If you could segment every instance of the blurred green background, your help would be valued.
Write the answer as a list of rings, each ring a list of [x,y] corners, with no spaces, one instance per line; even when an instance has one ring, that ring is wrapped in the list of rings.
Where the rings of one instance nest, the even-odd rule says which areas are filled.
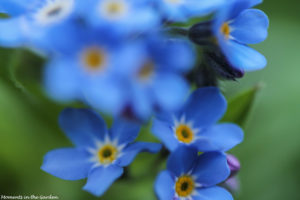
[[[269,38],[263,43],[254,47],[260,51],[268,58],[268,67],[261,71],[249,73],[242,79],[237,82],[230,82],[222,83],[222,88],[228,99],[241,91],[259,83],[263,85],[257,97],[245,129],[245,141],[234,149],[233,153],[241,160],[242,169],[239,175],[241,183],[241,190],[236,199],[243,200],[280,200],[284,199],[295,200],[300,200],[300,93],[298,88],[300,84],[300,53],[300,3],[296,0],[265,0],[264,4],[260,6],[268,15],[270,19]],[[45,99],[42,94],[38,97],[31,97],[23,86],[17,82],[13,84],[15,67],[24,63],[30,63],[30,69],[18,69],[18,75],[30,92],[39,90],[36,86],[30,83],[32,78],[38,79],[40,71],[39,62],[23,56],[21,64],[11,60],[12,56],[20,56],[20,53],[10,50],[0,50],[0,57],[0,159],[0,194],[13,195],[55,195],[64,200],[98,199],[80,189],[86,180],[72,182],[61,180],[45,173],[39,169],[42,162],[43,155],[50,150],[57,148],[71,145],[57,126],[56,119],[59,112],[62,108]],[[155,200],[152,189],[152,185],[155,178],[150,172],[156,162],[157,156],[141,154],[133,164],[130,173],[132,177],[126,185],[123,179],[115,183],[102,199],[107,200],[113,199],[130,200]],[[152,140],[146,130],[141,137]],[[149,168],[140,168],[146,163]],[[5,78],[8,73],[11,78]]]

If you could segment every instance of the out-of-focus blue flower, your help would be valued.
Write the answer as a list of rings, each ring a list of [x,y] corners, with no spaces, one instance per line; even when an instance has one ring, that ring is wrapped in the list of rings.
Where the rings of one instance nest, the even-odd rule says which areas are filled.
[[[46,89],[49,95],[55,99],[61,101],[79,100],[90,103],[102,111],[114,115],[119,114],[123,109],[125,105],[124,99],[126,92],[123,82],[130,72],[130,69],[134,60],[131,46],[112,39],[108,35],[99,37],[97,31],[88,29],[82,30],[78,27],[72,30],[59,29],[56,34],[60,34],[65,41],[64,42],[69,44],[64,50],[56,51],[55,55],[50,60],[45,69],[44,76],[44,81]],[[97,102],[96,106],[91,102]],[[71,38],[67,35],[72,34]]]
[[[118,34],[126,35],[130,33],[142,32],[156,28],[160,23],[160,19],[158,14],[156,10],[151,6],[152,2],[151,0],[90,0],[85,1],[79,1],[82,14],[93,26],[103,29],[109,29],[111,34],[115,33]]]
[[[69,32],[63,29],[56,31],[56,34],[60,34],[65,39],[64,43],[69,43],[68,48],[56,54],[46,68],[45,73],[45,85],[48,92],[53,98],[61,101],[80,100],[89,104],[93,107],[109,114],[117,115],[128,111],[138,118],[144,119],[150,116],[154,110],[174,110],[181,106],[189,89],[187,83],[182,77],[194,64],[195,56],[191,45],[183,40],[170,40],[162,36],[158,36],[153,38],[135,38],[132,42],[131,40],[121,41],[109,35],[99,37],[97,31],[93,30],[85,30],[75,29],[71,41],[67,42]]]
[[[261,42],[266,39],[268,33],[267,31],[269,24],[268,18],[264,12],[260,10],[254,9],[248,9],[262,2],[259,0],[230,0],[225,6],[221,8],[213,22],[213,31],[216,37],[217,37],[217,41],[224,54],[233,67],[239,69],[247,71],[251,71],[261,69],[265,67],[267,63],[265,57],[258,52],[251,48],[246,45],[249,44],[255,44]]]
[[[132,122],[117,119],[108,131],[103,119],[99,115],[92,111],[87,109],[65,109],[61,114],[59,120],[60,125],[68,137],[76,147],[59,149],[54,150],[46,154],[41,169],[48,173],[65,180],[78,180],[88,177],[87,182],[83,189],[90,192],[98,197],[103,194],[115,180],[121,176],[123,172],[123,167],[128,166],[134,159],[139,152],[145,151],[154,153],[160,150],[161,146],[160,144],[141,142],[133,142],[139,133],[140,126]]]
[[[174,113],[164,113],[158,114],[154,120],[152,130],[155,136],[159,138],[170,151],[174,151],[181,143],[188,146],[193,146],[201,152],[218,151],[226,151],[238,144],[243,140],[243,131],[237,125],[229,123],[215,124],[223,115],[226,110],[226,101],[220,92],[218,88],[212,87],[208,87],[199,89],[193,92],[182,109]]]
[[[155,2],[157,2],[159,9],[162,14],[163,18],[170,21],[185,21],[192,17],[201,16],[209,14],[217,9],[225,3],[225,1],[223,0],[200,0],[202,1],[196,0],[158,0]]]
[[[53,27],[60,26],[64,26],[64,22],[65,22],[74,17],[76,12],[76,4],[74,0],[0,0],[0,6],[1,10],[7,14],[10,18],[2,19],[0,21],[0,45],[9,47],[28,46],[36,48],[44,47],[44,42],[48,42],[48,44],[51,44],[49,40],[56,39],[57,35],[51,35],[55,32],[49,33],[49,32]]]
[[[184,40],[178,39],[173,40],[162,38],[151,38],[144,41],[137,42],[135,48],[135,63],[133,66],[133,72],[129,80],[128,98],[128,106],[134,114],[141,118],[145,118],[150,116],[156,110],[173,111],[178,109],[183,104],[184,100],[188,93],[189,89],[188,84],[182,76],[189,70],[192,68],[195,60],[195,55],[192,46]]]
[[[230,193],[224,189],[215,185],[224,181],[229,175],[230,171],[227,165],[226,157],[223,153],[217,152],[212,152],[201,154],[199,157],[197,149],[185,146],[181,146],[172,152],[167,162],[167,170],[161,172],[158,177],[155,184],[155,190],[157,195],[160,200],[191,200],[214,199],[231,200],[233,199]]]

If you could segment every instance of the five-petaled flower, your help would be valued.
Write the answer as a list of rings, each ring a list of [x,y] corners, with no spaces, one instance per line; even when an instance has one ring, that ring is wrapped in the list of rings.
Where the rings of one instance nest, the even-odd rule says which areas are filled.
[[[214,124],[223,116],[226,110],[226,101],[220,92],[218,88],[212,87],[205,87],[197,90],[193,92],[182,109],[174,113],[161,113],[156,116],[153,123],[152,131],[166,146],[171,151],[175,150],[180,144],[196,147],[200,152],[217,151],[226,151],[238,144],[243,140],[243,130],[236,125],[231,123]]]
[[[155,190],[157,195],[160,200],[193,200],[212,199],[233,200],[231,194],[224,189],[215,185],[224,181],[230,175],[230,171],[227,165],[226,155],[220,152],[212,152],[204,153],[199,156],[198,152],[196,148],[181,145],[176,150],[172,152],[167,162],[167,170],[161,172],[158,176],[155,185]]]
[[[128,166],[139,152],[146,151],[153,153],[157,152],[161,149],[161,144],[142,142],[133,142],[138,135],[140,126],[135,123],[122,120],[116,120],[112,126],[108,131],[104,121],[97,113],[87,109],[65,109],[60,116],[59,122],[61,127],[65,132],[67,136],[74,144],[76,148],[66,148],[54,150],[46,154],[41,169],[48,173],[65,180],[78,180],[88,177],[87,182],[83,189],[97,196],[101,196],[115,180],[123,174],[123,167]]]

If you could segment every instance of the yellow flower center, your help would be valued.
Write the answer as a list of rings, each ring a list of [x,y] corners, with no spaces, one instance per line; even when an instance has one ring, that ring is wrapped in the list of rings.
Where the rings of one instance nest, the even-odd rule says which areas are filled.
[[[109,164],[113,162],[115,160],[116,160],[118,153],[118,151],[116,147],[112,145],[108,144],[107,144],[100,148],[100,151],[99,149],[98,154],[99,160],[101,164]]]
[[[122,4],[115,2],[108,4],[107,9],[108,12],[112,14],[116,14],[122,12],[124,8],[122,5]]]
[[[222,34],[225,35],[225,36],[228,40],[231,31],[230,28],[229,24],[227,22],[223,23],[223,24],[220,29]]]
[[[87,69],[92,71],[103,70],[106,63],[107,57],[107,56],[103,50],[99,48],[89,48],[83,52],[83,61],[84,65]]]
[[[154,71],[154,63],[150,61],[147,61],[141,68],[138,73],[138,78],[141,80],[146,81],[144,80],[149,80],[152,75],[153,75]]]
[[[193,192],[195,187],[195,184],[193,178],[189,176],[182,176],[180,177],[179,177],[175,184],[175,190],[178,196],[181,197],[186,197],[190,196]]]
[[[176,131],[176,135],[178,140],[184,143],[190,143],[192,142],[194,138],[194,134],[192,130],[189,126],[184,124],[181,124],[177,126]]]
[[[105,1],[101,4],[100,11],[104,16],[110,19],[118,19],[125,15],[128,11],[128,7],[124,0],[108,0],[106,1]]]

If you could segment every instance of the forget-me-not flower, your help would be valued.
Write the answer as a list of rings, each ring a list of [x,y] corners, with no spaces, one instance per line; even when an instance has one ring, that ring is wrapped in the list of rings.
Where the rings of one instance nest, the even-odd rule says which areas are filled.
[[[48,94],[55,99],[61,101],[66,101],[79,100],[88,103],[106,113],[116,115],[120,113],[124,108],[126,91],[122,82],[128,75],[135,55],[131,53],[132,49],[131,45],[126,45],[127,43],[114,40],[108,35],[99,37],[98,32],[93,29],[80,29],[80,26],[75,26],[74,28],[66,30],[62,29],[57,30],[57,34],[59,34],[64,38],[64,42],[70,44],[63,50],[56,50],[47,65],[44,72],[44,83]]]
[[[161,144],[142,142],[133,142],[138,135],[140,126],[134,122],[130,122],[119,119],[115,121],[110,129],[108,130],[103,119],[96,113],[88,109],[65,109],[61,114],[59,120],[60,125],[66,135],[72,142],[76,148],[67,148],[57,149],[47,153],[44,159],[41,169],[50,174],[65,180],[77,180],[87,178],[87,182],[83,189],[97,196],[101,196],[109,187],[111,184],[123,174],[123,167],[128,166],[134,159],[139,152],[146,151],[154,153],[160,150]]]
[[[181,146],[172,152],[167,162],[167,170],[161,172],[158,176],[155,185],[155,190],[159,200],[202,200],[206,199],[217,200],[233,200],[233,198],[229,192],[222,188],[216,185],[226,180],[230,173],[227,163],[226,156],[220,152],[211,152],[202,154],[199,156],[197,149],[191,147]]]
[[[268,18],[264,12],[260,10],[256,9],[248,9],[260,3],[263,0],[231,0],[221,8],[213,21],[213,32],[217,39],[218,44],[225,56],[231,65],[235,68],[247,71],[251,71],[261,69],[266,66],[267,62],[264,56],[258,52],[247,45],[248,44],[254,44],[259,43],[263,41],[267,38],[269,22]]]
[[[183,77],[185,73],[189,71],[193,66],[195,59],[195,55],[192,47],[187,41],[179,39],[169,39],[162,37],[157,37],[153,38],[149,38],[145,41],[136,42],[135,61],[132,66],[133,70],[129,82],[127,97],[128,101],[128,105],[134,114],[141,118],[147,118],[156,110],[173,111],[182,105],[189,91],[188,84]]]
[[[226,100],[220,92],[218,88],[212,87],[207,87],[198,89],[192,93],[185,104],[182,109],[174,113],[162,113],[157,115],[153,123],[152,131],[157,138],[159,138],[170,151],[174,150],[181,144],[197,148],[199,152],[220,151],[226,151],[238,144],[243,140],[243,130],[238,126],[231,123],[225,123],[215,124],[222,117],[226,110]]]

